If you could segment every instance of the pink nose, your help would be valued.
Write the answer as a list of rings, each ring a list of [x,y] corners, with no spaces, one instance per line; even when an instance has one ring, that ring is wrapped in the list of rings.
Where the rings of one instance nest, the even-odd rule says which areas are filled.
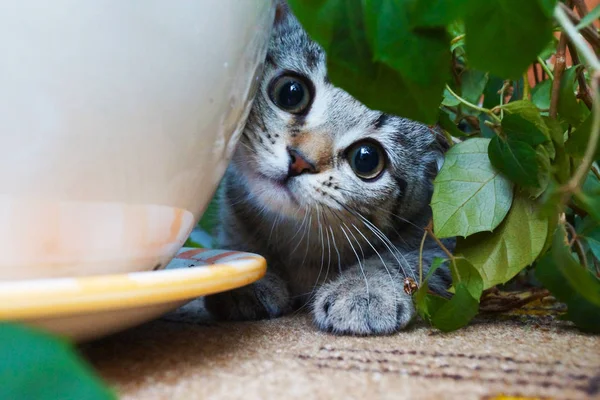
[[[300,175],[304,173],[313,173],[317,172],[315,167],[313,163],[311,162],[298,151],[292,148],[288,148],[288,152],[290,156],[288,171],[288,176],[291,177]]]

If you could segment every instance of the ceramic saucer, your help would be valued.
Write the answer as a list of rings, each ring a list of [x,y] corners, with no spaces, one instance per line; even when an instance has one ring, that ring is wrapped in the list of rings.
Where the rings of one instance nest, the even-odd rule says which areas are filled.
[[[229,290],[249,284],[261,278],[266,273],[266,260],[257,254],[232,251],[183,248],[164,270],[113,275],[0,282],[0,321],[20,322],[43,328],[57,334],[66,336],[77,341],[84,341],[97,338],[135,326],[158,317],[198,297]]]

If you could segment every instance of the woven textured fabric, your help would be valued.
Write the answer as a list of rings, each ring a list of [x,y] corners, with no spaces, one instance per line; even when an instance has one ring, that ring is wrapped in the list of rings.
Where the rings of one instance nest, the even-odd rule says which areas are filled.
[[[211,322],[203,310],[201,301],[196,301],[156,321],[112,337],[85,345],[82,349],[109,384],[115,387],[121,397],[129,400],[176,399],[415,399],[490,399],[513,398],[600,399],[600,337],[581,333],[569,323],[556,318],[562,310],[560,305],[539,299],[515,311],[480,315],[469,327],[445,335],[419,322],[406,331],[383,337],[339,337],[317,331],[306,314],[301,313],[270,321],[231,323]],[[490,301],[489,309],[499,308],[500,301]]]

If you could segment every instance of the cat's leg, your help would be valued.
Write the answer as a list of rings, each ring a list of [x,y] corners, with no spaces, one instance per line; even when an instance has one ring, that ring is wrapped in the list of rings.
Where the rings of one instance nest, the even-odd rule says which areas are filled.
[[[262,279],[250,285],[234,290],[207,296],[205,299],[205,305],[208,311],[216,318],[226,320],[253,320],[273,318],[278,317],[290,311],[291,311],[291,298],[288,286],[284,280],[274,273],[268,272]]]
[[[398,263],[393,262],[388,255],[383,255],[384,263],[378,256],[372,257],[346,270],[338,277],[320,288],[313,304],[313,319],[319,329],[338,334],[372,335],[381,334],[389,334],[405,328],[414,317],[416,313],[411,296],[404,291],[404,280],[407,276],[413,278],[418,275],[415,267],[418,263],[418,253],[405,254],[405,258],[413,268],[398,269]],[[442,292],[450,281],[447,271],[440,270],[432,278],[433,289]],[[430,265],[428,261],[433,258],[431,254],[424,254],[426,265]]]

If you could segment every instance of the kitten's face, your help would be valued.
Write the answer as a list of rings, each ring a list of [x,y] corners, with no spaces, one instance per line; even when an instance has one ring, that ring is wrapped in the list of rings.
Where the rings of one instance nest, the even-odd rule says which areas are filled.
[[[244,132],[234,158],[234,165],[243,179],[256,205],[276,214],[292,218],[302,218],[307,210],[318,211],[324,208],[345,213],[353,209],[368,217],[376,211],[402,214],[405,218],[429,202],[430,182],[437,169],[440,154],[434,131],[423,125],[368,109],[348,94],[328,82],[324,51],[310,39],[290,12],[283,12],[276,23],[267,58],[263,78]]]

